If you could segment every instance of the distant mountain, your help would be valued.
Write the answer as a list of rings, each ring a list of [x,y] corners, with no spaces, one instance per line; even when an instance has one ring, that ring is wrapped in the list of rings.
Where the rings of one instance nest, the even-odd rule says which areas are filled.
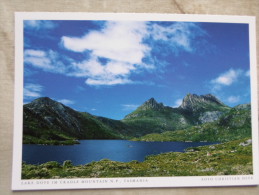
[[[184,98],[182,103],[180,106],[180,108],[190,112],[196,112],[209,111],[222,109],[224,110],[227,106],[224,104],[214,96],[210,94],[204,95],[199,95],[201,96],[194,94],[187,94]]]
[[[144,136],[139,138],[135,138],[134,140],[143,141],[210,141],[225,142],[233,140],[242,139],[242,138],[251,137],[251,108],[250,104],[242,104],[230,109],[226,112],[225,112],[215,121],[189,127],[183,130],[171,131],[167,131],[160,134],[156,133],[148,134]]]
[[[79,112],[47,97],[43,97],[35,100],[28,104],[24,105],[23,119],[24,143],[64,144],[75,143],[74,140],[81,139],[130,139],[134,137],[140,137],[148,134],[187,129],[197,125],[212,123],[221,119],[222,121],[227,121],[229,116],[225,113],[229,113],[232,109],[224,104],[214,96],[210,94],[201,96],[193,94],[188,94],[183,100],[182,104],[177,108],[173,108],[157,102],[154,98],[151,98],[145,102],[134,111],[126,116],[123,120],[115,120],[99,116],[95,116],[85,112]],[[245,110],[251,111],[249,105],[240,105],[234,108],[236,111]],[[223,115],[227,120],[222,119]]]
[[[133,126],[136,130],[136,135],[141,136],[147,134],[148,132],[157,133],[161,133],[165,131],[170,131],[182,129],[195,125],[214,121],[220,119],[218,118],[231,108],[224,104],[214,96],[210,94],[201,96],[193,94],[188,94],[183,100],[181,105],[177,108],[173,108],[168,106],[164,106],[163,103],[159,103],[153,98],[152,98],[145,102],[139,107],[134,111],[126,116],[123,121],[127,124]]]
[[[152,132],[161,132],[170,130],[182,129],[187,127],[191,125],[191,122],[186,118],[181,109],[169,107],[170,106],[164,106],[163,103],[158,103],[153,97],[145,102],[134,111],[126,116],[123,120],[123,122],[134,128],[136,133],[135,135],[138,137],[146,134]]]
[[[182,104],[180,105],[179,109],[181,109],[184,114],[194,123],[192,124],[200,124],[208,122],[212,122],[218,119],[223,114],[231,108],[227,106],[214,96],[210,94],[205,95],[187,94],[183,100]]]

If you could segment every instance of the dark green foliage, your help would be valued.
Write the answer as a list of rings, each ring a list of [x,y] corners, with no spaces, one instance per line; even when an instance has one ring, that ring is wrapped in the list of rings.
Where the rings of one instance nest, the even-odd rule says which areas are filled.
[[[93,162],[85,165],[73,166],[71,161],[65,161],[62,166],[60,164],[52,162],[48,162],[41,165],[32,165],[23,163],[22,168],[22,179],[63,178],[91,178],[114,177],[135,177],[178,176],[195,176],[218,175],[248,175],[253,174],[252,157],[252,146],[250,137],[245,139],[232,141],[226,143],[187,149],[187,153],[172,152],[155,155],[147,156],[144,162],[133,161],[126,163],[118,162],[105,159],[97,162]]]
[[[63,162],[63,167],[65,168],[69,168],[73,166],[73,164],[71,160],[67,160]]]
[[[31,103],[24,105],[23,138],[23,143],[38,144],[73,144],[78,143],[77,139],[124,139],[129,137],[120,133],[120,129],[125,129],[120,121],[110,120],[112,119],[106,119],[112,121],[113,125],[109,126],[109,124],[102,122],[99,118],[89,114],[76,111],[60,103],[54,101],[49,98],[39,98]],[[120,124],[116,126],[115,124]]]

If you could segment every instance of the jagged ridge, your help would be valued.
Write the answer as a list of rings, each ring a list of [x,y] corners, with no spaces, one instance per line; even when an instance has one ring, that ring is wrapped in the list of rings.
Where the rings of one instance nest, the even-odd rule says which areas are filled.
[[[197,111],[213,109],[216,107],[219,107],[216,109],[223,107],[227,107],[227,106],[214,96],[210,94],[204,95],[199,95],[201,96],[194,94],[187,94],[183,100],[182,104],[180,106],[181,109],[187,110],[191,112],[197,112]]]

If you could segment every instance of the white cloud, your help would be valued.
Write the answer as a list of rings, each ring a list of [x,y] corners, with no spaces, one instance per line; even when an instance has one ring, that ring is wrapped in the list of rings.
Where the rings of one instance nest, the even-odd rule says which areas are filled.
[[[24,99],[35,98],[40,97],[41,95],[42,89],[43,91],[43,86],[42,86],[38,84],[27,83],[26,85],[25,83],[24,92],[23,90],[24,95]]]
[[[136,67],[132,64],[120,62],[112,61],[108,62],[106,65],[102,65],[98,60],[97,57],[92,57],[89,61],[85,61],[81,63],[74,63],[74,65],[73,72],[69,73],[71,76],[82,77],[87,77],[86,84],[91,85],[113,85],[131,83],[133,82],[127,77],[131,74],[132,71],[136,69]]]
[[[180,50],[184,50],[188,52],[192,52],[196,49],[195,48],[193,44],[194,42],[194,38],[198,36],[204,36],[206,33],[200,27],[193,23],[188,23],[178,22],[172,24],[168,26],[163,26],[156,24],[152,25],[151,27],[152,37],[154,40],[163,41],[170,45],[171,47],[170,49],[174,51],[174,52],[178,52]]]
[[[66,105],[71,105],[75,103],[74,101],[66,99],[62,99],[60,100],[56,100],[59,102]]]
[[[86,84],[91,85],[113,85],[134,83],[129,78],[133,72],[145,69],[151,69],[155,68],[151,65],[143,63],[142,60],[150,50],[149,46],[142,43],[143,39],[147,33],[146,24],[143,22],[107,22],[104,28],[100,31],[92,31],[84,36],[82,37],[62,37],[62,45],[67,49],[76,52],[90,51],[90,58],[81,62],[73,63],[74,71],[70,73],[70,75],[80,77],[86,77]],[[107,63],[101,63],[99,58],[103,58],[107,59]]]
[[[38,30],[43,29],[52,29],[56,27],[58,25],[54,23],[54,22],[46,20],[25,20],[24,23],[24,27],[26,28]]]
[[[123,110],[132,111],[132,110],[136,110],[139,106],[140,105],[132,104],[123,104],[122,107],[123,105]]]
[[[230,103],[236,103],[240,101],[240,97],[238,96],[232,96],[228,97],[227,101]]]
[[[117,61],[135,64],[142,64],[142,58],[149,52],[150,48],[142,43],[143,37],[147,34],[146,24],[143,22],[107,22],[105,28],[101,31],[93,31],[89,33],[82,37],[74,37],[62,36],[62,43],[65,48],[77,52],[82,52],[86,50],[91,51],[94,56],[102,57]]]
[[[239,69],[236,70],[232,69],[231,69],[226,72],[220,75],[215,79],[212,80],[211,83],[219,85],[228,86],[232,84],[237,81],[238,77],[240,76],[243,71]]]
[[[182,99],[177,99],[175,102],[174,106],[172,107],[179,107],[182,103]]]
[[[120,78],[112,79],[105,79],[101,78],[103,79],[88,79],[86,80],[86,84],[91,85],[112,85],[125,84],[129,84],[133,82],[127,79]]]
[[[138,21],[139,22],[125,21],[107,21],[101,30],[93,30],[80,37],[76,37],[62,36],[60,45],[67,50],[80,53],[88,53],[87,58],[79,61],[60,54],[52,50],[43,50],[27,49],[24,53],[24,62],[29,65],[39,68],[45,71],[62,74],[75,77],[81,77],[86,79],[85,83],[88,85],[112,85],[125,84],[140,83],[140,81],[134,81],[130,79],[133,73],[141,73],[145,71],[152,71],[166,66],[164,62],[156,59],[156,56],[151,52],[154,47],[150,46],[157,41],[163,41],[166,47],[174,48],[171,50],[184,50],[189,52],[193,51],[192,44],[194,39],[201,31],[194,23],[177,23],[167,26],[163,26],[155,23]],[[34,28],[55,28],[54,22],[49,21],[39,21],[33,20],[26,22],[27,27]]]
[[[40,50],[39,50],[28,49],[24,51],[24,62],[33,66],[44,70],[44,71],[60,73],[65,73],[69,67],[69,66],[64,65],[64,64],[61,60],[59,54],[51,50],[46,51]]]
[[[130,78],[131,74],[135,72],[140,72],[144,70],[154,70],[155,68],[151,53],[152,48],[149,44],[142,42],[149,37],[155,41],[163,41],[172,48],[176,48],[187,51],[192,51],[193,49],[191,43],[193,42],[193,38],[202,32],[194,23],[175,23],[167,27],[152,23],[143,22],[119,21],[110,21],[105,24],[103,29],[99,31],[95,30],[88,33],[80,37],[75,37],[63,36],[61,40],[61,45],[68,50],[75,52],[83,52],[88,51],[90,54],[90,58],[81,62],[74,63],[74,72],[70,73],[70,75],[80,77],[87,77],[86,84],[91,85],[112,85],[134,83]],[[97,59],[102,58],[108,59],[106,63],[102,63]],[[142,61],[147,61],[150,63],[145,63]]]

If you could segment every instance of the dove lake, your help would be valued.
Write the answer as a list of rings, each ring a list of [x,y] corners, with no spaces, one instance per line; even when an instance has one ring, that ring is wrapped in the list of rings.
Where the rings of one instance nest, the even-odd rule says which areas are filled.
[[[93,161],[99,161],[103,159],[109,159],[114,161],[125,162],[129,162],[133,160],[143,161],[147,155],[154,155],[162,153],[171,152],[184,152],[185,148],[207,145],[216,144],[216,142],[147,142],[139,141],[117,140],[80,140],[80,144],[72,145],[57,145],[59,146],[48,145],[23,144],[22,160],[29,164],[41,164],[50,161],[56,161],[62,163],[66,160],[71,160],[73,163],[73,165],[78,165],[85,164],[89,163]]]

